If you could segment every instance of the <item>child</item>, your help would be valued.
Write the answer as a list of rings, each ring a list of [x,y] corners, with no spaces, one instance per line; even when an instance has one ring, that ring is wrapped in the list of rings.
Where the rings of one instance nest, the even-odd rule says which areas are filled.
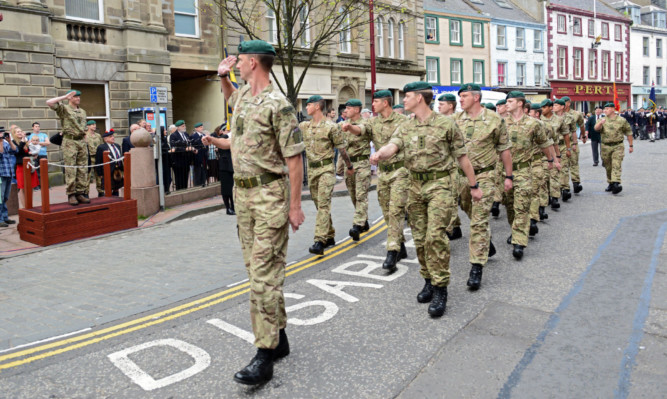
[[[39,165],[39,161],[38,157],[41,147],[39,140],[39,138],[37,135],[33,135],[28,144],[31,161],[31,163],[36,167],[40,166]],[[32,169],[31,172],[34,173],[36,169]]]

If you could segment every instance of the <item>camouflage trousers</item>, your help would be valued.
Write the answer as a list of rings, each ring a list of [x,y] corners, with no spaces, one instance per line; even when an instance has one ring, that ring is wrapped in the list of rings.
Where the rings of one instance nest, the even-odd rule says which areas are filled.
[[[279,330],[285,328],[287,319],[283,291],[283,285],[285,277],[285,263],[288,241],[289,186],[287,179],[279,179],[264,185],[247,189],[234,187],[234,199],[236,206],[238,230],[244,260],[250,283],[250,315],[255,339],[254,344],[259,348],[272,349],[277,346],[279,339]]]
[[[569,158],[567,155],[566,147],[563,143],[560,148],[560,152],[562,156],[561,160],[561,165],[562,167],[559,175],[560,181],[560,189],[570,189],[569,183],[570,179],[570,166],[572,162],[572,158],[575,156],[574,151],[571,151],[571,155]]]
[[[548,185],[549,177],[548,164],[546,160],[540,158],[532,161],[531,165],[532,175],[533,196],[532,198],[530,208],[530,219],[539,221],[539,206],[546,207],[548,204]]]
[[[506,207],[508,221],[512,229],[512,244],[518,244],[526,247],[528,243],[528,235],[530,223],[530,206],[533,193],[532,178],[531,167],[523,167],[525,168],[513,171],[513,188],[504,194],[504,203]]]
[[[601,153],[601,157],[606,171],[607,181],[609,184],[614,182],[621,183],[622,161],[623,161],[625,148],[623,144],[611,145],[602,144]]]
[[[405,241],[403,233],[407,199],[407,193],[409,182],[409,172],[404,166],[398,169],[390,172],[380,171],[377,188],[378,200],[388,227],[387,232],[387,251],[399,251],[403,242]]]
[[[553,168],[550,170],[548,170],[549,179],[548,182],[548,192],[550,197],[559,198],[561,197],[560,188],[560,178],[561,172],[557,168]],[[565,162],[562,157],[559,161],[561,164],[562,169]]]
[[[408,194],[408,218],[420,266],[420,275],[425,279],[430,279],[433,285],[439,287],[448,286],[450,278],[450,245],[446,232],[447,224],[456,208],[456,197],[453,192],[456,186],[456,171],[449,176],[434,180],[422,182],[411,178]]]
[[[577,145],[573,147],[572,156],[570,160],[569,167],[571,179],[573,183],[575,182],[579,183],[580,181],[579,164],[580,146],[578,142]]]
[[[89,177],[84,194],[88,195],[90,191],[90,184],[95,183],[96,187],[98,193],[104,195],[104,186],[102,182],[102,177],[97,175],[94,168],[89,168],[88,171]],[[95,164],[94,160],[93,158],[89,164]]]
[[[331,216],[331,204],[333,188],[336,182],[335,175],[332,165],[325,165],[315,168],[309,168],[308,175],[311,197],[317,210],[314,240],[324,243],[329,239],[335,238],[335,230],[333,227]]]
[[[460,169],[457,169],[457,172],[455,172],[455,188],[456,202],[460,205],[460,197],[466,183],[467,179],[463,174]],[[457,207],[453,211],[452,216],[449,222],[446,230],[448,234],[452,234],[454,227],[460,227],[462,223],[459,215]]]
[[[73,140],[65,137],[61,146],[63,154],[63,164],[67,166],[88,166],[88,152],[87,145],[84,140]],[[89,187],[89,177],[87,168],[74,168],[66,167],[64,170],[66,190],[66,195],[82,194],[86,192],[86,187]]]
[[[471,263],[485,265],[488,259],[488,255],[491,239],[491,233],[489,224],[490,212],[497,190],[497,181],[496,170],[476,174],[476,179],[483,194],[482,199],[478,202],[472,201],[469,182],[465,176],[461,175],[459,181],[459,203],[461,208],[466,214],[470,220],[469,258]]]
[[[352,176],[345,175],[345,182],[353,204],[355,208],[353,223],[354,225],[363,226],[368,218],[368,193],[371,181],[371,175],[370,160],[362,160],[354,163],[354,175]]]
[[[504,190],[505,171],[503,163],[501,159],[498,159],[495,170],[496,185],[496,189],[494,192],[493,202],[502,202],[502,198]]]

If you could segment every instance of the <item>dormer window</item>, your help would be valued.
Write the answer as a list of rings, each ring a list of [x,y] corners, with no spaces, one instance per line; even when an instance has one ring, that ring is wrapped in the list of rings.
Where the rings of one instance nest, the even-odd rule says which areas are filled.
[[[666,21],[666,14],[662,12],[653,12],[652,15],[652,27],[663,28],[663,29],[667,28]]]

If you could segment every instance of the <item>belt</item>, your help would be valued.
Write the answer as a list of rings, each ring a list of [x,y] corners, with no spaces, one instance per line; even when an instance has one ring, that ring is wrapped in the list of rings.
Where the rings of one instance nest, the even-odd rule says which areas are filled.
[[[621,141],[606,143],[602,143],[603,145],[612,146],[621,144],[625,141],[622,140]]]
[[[234,177],[234,181],[237,186],[243,188],[251,188],[256,187],[261,185],[265,185],[276,180],[280,179],[284,176],[282,175],[267,172],[260,175],[248,178],[238,178]]]
[[[364,160],[368,160],[369,158],[369,156],[367,155],[361,155],[357,156],[353,156],[349,157],[351,162],[356,162]]]
[[[82,139],[83,138],[76,138],[71,134],[63,134],[63,138],[68,138],[66,139],[74,140],[78,141]]]
[[[384,172],[390,172],[398,169],[404,166],[404,161],[400,161],[387,165],[380,165],[380,169]]]
[[[411,172],[411,175],[413,179],[421,181],[429,181],[438,179],[449,176],[451,173],[451,171],[440,171],[436,172]]]
[[[530,166],[531,162],[529,161],[523,161],[525,162],[514,163],[513,166],[513,170],[519,170]]]
[[[474,171],[475,175],[479,175],[479,174],[494,170],[495,170],[495,166],[493,165],[479,169],[475,169]],[[459,172],[461,175],[465,175],[465,172],[460,168],[458,168]]]
[[[331,159],[320,160],[322,161],[309,162],[308,165],[309,167],[314,168],[315,168],[331,164],[333,163],[333,160]]]

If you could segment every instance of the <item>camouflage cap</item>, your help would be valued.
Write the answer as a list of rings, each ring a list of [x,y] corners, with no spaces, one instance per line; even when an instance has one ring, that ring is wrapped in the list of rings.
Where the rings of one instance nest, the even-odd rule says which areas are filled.
[[[604,105],[605,108],[610,107],[615,108],[615,107],[614,103],[610,102],[606,103]]]
[[[564,102],[572,101],[571,100],[569,96],[565,96],[561,98]]]
[[[553,104],[556,104],[564,106],[566,105],[564,100],[562,99],[558,99],[554,101],[553,100]]]
[[[96,125],[96,121],[92,120],[90,120],[87,122],[87,126],[94,125]]]
[[[179,120],[174,123],[174,125],[177,127],[179,127],[185,124],[184,120]]]
[[[507,94],[506,99],[517,98],[521,98],[525,99],[525,95],[523,92],[519,91],[512,91]]]
[[[504,99],[502,99],[496,102],[496,106],[506,105],[504,104],[506,104],[506,100]]]
[[[530,107],[532,111],[533,110],[541,110],[541,103],[532,103]]]
[[[439,102],[440,101],[456,102],[456,98],[453,94],[447,93],[441,95],[437,98]]]
[[[481,91],[481,87],[479,85],[472,83],[467,83],[463,85],[462,85],[459,90],[458,93],[459,95],[463,92],[477,91]]]
[[[485,103],[484,106],[486,108],[493,111],[496,111],[496,106],[494,104],[490,103]]]
[[[322,96],[318,95],[314,95],[310,97],[309,97],[307,101],[307,104],[313,103],[317,102],[322,101],[324,100]]]
[[[381,98],[393,98],[391,91],[387,90],[379,90],[374,93],[373,96],[374,100],[376,98],[380,99]]]
[[[239,54],[266,54],[275,56],[276,52],[273,46],[267,42],[262,40],[250,40],[248,41],[244,41],[239,44],[238,49]]]
[[[357,107],[361,107],[363,106],[361,101],[358,99],[349,99],[345,104],[345,106]]]
[[[404,109],[404,106],[402,104],[398,104],[396,105],[395,105],[391,108],[394,109]]]
[[[201,123],[196,123],[194,126],[194,128],[197,128],[203,126],[203,123],[199,122]]]
[[[406,85],[404,87],[403,91],[406,93],[410,92],[426,90],[431,90],[433,86],[429,83],[421,81],[416,81],[418,82],[413,82]]]

